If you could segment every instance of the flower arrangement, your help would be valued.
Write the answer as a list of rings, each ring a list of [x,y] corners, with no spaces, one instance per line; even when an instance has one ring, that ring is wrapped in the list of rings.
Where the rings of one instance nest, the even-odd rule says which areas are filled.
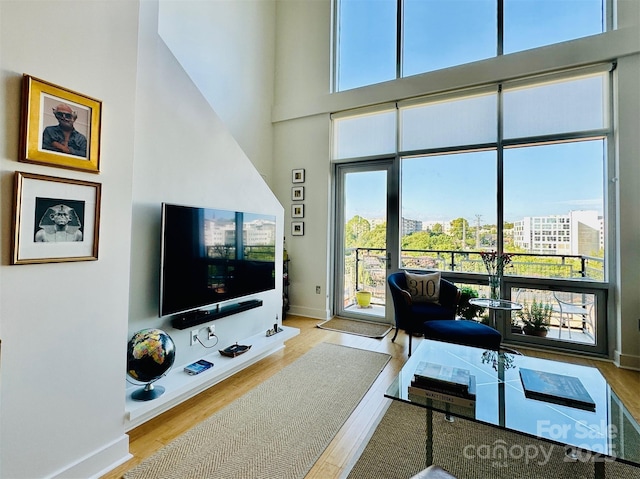
[[[504,269],[507,265],[511,264],[513,255],[509,253],[498,253],[494,251],[489,252],[480,252],[481,257],[489,275],[492,276],[499,276],[499,277],[503,275]]]
[[[480,252],[481,257],[489,275],[490,295],[491,299],[500,299],[499,289],[502,277],[504,272],[504,268],[512,262],[512,254],[508,253],[498,253],[494,251],[489,252]]]

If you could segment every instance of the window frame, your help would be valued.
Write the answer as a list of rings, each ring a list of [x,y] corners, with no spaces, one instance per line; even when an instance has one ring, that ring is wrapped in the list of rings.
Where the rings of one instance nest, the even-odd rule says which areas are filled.
[[[339,87],[340,61],[340,29],[341,25],[340,10],[340,0],[332,0],[331,4],[332,16],[330,77],[330,92],[335,93],[373,85],[379,82],[341,89]],[[395,33],[396,43],[395,66],[395,80],[406,78],[410,76],[429,73],[436,70],[427,70],[423,72],[407,75],[403,74],[404,40],[404,0],[396,0],[396,18]],[[509,0],[496,0],[496,52],[494,56],[483,59],[477,61],[504,56],[504,35],[505,27],[504,2]],[[603,16],[602,33],[608,32],[617,28],[616,13],[616,0],[602,0],[603,4],[602,14]],[[541,48],[558,43],[550,43],[533,48]],[[452,68],[469,63],[461,63],[446,68]],[[573,38],[567,41],[579,40],[585,36]],[[518,53],[526,50],[519,50],[509,54]]]
[[[510,275],[504,276],[504,290],[509,292],[511,287],[525,287],[564,291],[586,292],[598,296],[598,305],[596,317],[597,333],[597,344],[587,345],[562,341],[557,344],[549,344],[548,340],[543,344],[552,348],[587,353],[596,356],[606,357],[608,353],[608,343],[606,317],[612,308],[610,292],[612,288],[611,278],[615,278],[612,244],[615,244],[615,189],[612,185],[615,176],[614,153],[614,128],[611,120],[614,102],[612,89],[614,64],[599,64],[580,69],[575,69],[550,75],[533,77],[511,83],[505,82],[491,86],[483,86],[482,90],[498,88],[498,114],[497,119],[498,137],[496,143],[406,151],[400,151],[401,121],[397,125],[397,151],[394,157],[398,164],[398,171],[401,171],[403,158],[410,157],[487,149],[496,149],[498,158],[497,172],[498,190],[497,225],[498,251],[503,251],[504,208],[503,199],[503,187],[502,154],[505,148],[517,146],[579,141],[591,138],[602,138],[606,145],[603,161],[603,210],[605,238],[605,277],[603,281],[554,278],[545,278]],[[505,141],[502,137],[502,85],[525,84],[536,85],[550,80],[578,78],[591,74],[596,71],[603,75],[606,90],[604,96],[607,106],[605,127],[597,130],[579,131],[558,134],[515,138]],[[446,101],[474,93],[472,89],[396,102],[399,118],[401,109],[404,105],[414,105],[421,102]],[[482,274],[442,270],[444,276],[456,282],[486,285],[486,275]],[[363,158],[331,158],[334,162],[375,160],[377,156]],[[358,110],[334,114],[331,118],[341,118],[352,115],[358,115]],[[517,342],[521,342],[523,338],[515,337],[507,330],[503,330],[506,339]],[[389,158],[389,153],[379,156]],[[528,337],[523,344],[529,343]],[[399,194],[401,185],[397,185]],[[397,215],[401,218],[401,210]]]

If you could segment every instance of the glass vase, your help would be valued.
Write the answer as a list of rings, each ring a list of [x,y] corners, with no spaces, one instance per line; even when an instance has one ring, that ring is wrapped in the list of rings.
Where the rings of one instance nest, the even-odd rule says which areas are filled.
[[[500,300],[500,276],[496,275],[489,275],[490,298],[490,299],[495,300]]]

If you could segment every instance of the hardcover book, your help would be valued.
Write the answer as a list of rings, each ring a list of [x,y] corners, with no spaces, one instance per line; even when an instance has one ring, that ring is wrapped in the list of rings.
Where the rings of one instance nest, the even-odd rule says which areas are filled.
[[[431,391],[429,392],[437,393],[469,399],[475,400],[476,396],[476,383],[475,376],[471,375],[469,381],[469,386],[467,391],[463,391],[458,389],[453,389],[449,387],[443,387],[438,384],[425,384],[414,379],[410,385],[411,387]]]
[[[414,382],[422,387],[430,387],[430,386],[443,388],[449,390],[456,390],[464,393],[468,393],[470,380],[470,374],[469,370],[450,366],[446,366],[434,363],[422,361],[419,364],[414,374]]]
[[[521,368],[519,372],[526,397],[568,406],[594,411],[596,406],[593,400],[579,378],[553,373]]]
[[[412,386],[409,386],[408,393],[409,400],[415,401],[421,403],[421,400],[416,401],[416,398],[421,399],[430,399],[436,401],[468,408],[475,408],[476,400],[462,397],[450,395],[425,389]]]
[[[437,387],[431,388],[417,385],[414,380],[409,388],[408,387],[409,398],[414,397],[430,399],[460,406],[475,408],[476,398],[476,385],[475,376],[470,376],[469,392],[465,394],[454,391],[452,392],[442,388]]]

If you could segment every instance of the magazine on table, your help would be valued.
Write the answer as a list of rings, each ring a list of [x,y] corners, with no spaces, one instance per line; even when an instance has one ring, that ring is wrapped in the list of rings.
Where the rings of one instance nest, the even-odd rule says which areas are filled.
[[[525,397],[588,410],[595,411],[596,405],[592,398],[578,377],[576,377],[547,372],[521,368],[519,372],[522,383],[524,389]]]

